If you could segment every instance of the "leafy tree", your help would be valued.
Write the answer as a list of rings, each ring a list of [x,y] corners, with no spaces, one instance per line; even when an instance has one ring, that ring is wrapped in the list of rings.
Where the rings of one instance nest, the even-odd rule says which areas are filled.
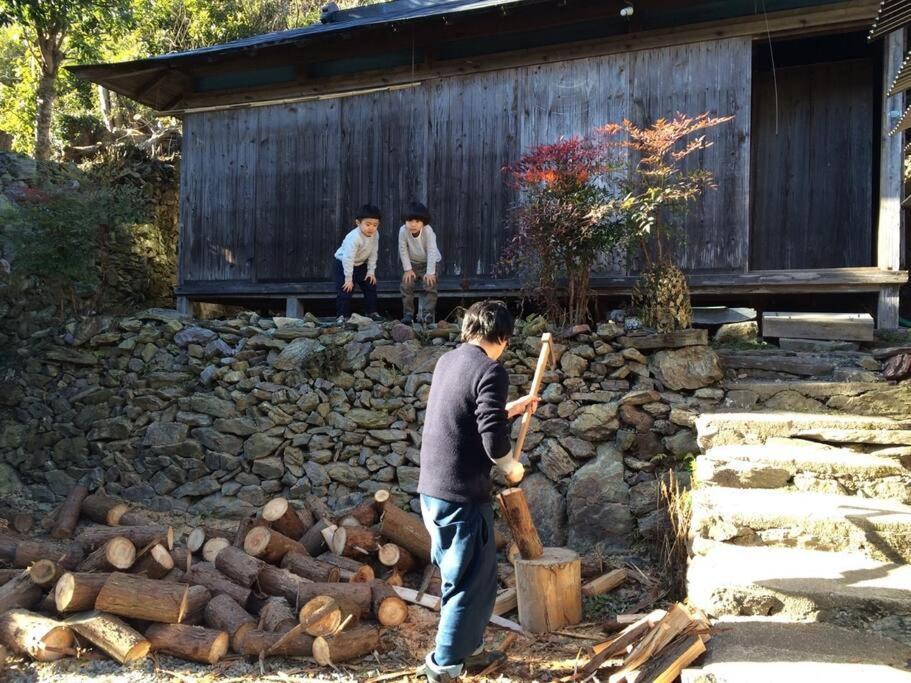
[[[93,43],[98,37],[123,27],[130,17],[128,0],[0,0],[0,18],[6,23],[16,23],[26,34],[29,49],[40,69],[36,93],[35,158],[46,160],[51,157],[51,123],[57,91],[57,81],[60,68],[64,61]]]

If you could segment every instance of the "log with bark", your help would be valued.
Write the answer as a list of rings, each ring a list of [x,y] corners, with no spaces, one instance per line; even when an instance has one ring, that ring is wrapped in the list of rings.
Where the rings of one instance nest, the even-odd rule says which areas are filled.
[[[174,535],[173,528],[169,526],[151,525],[140,526],[118,527],[111,528],[101,527],[91,527],[84,530],[77,536],[76,541],[88,550],[93,550],[104,544],[113,537],[120,536],[128,539],[137,547],[144,547],[155,541],[163,544],[170,551],[174,546]]]
[[[40,560],[27,569],[29,576],[33,583],[46,590],[52,588],[57,581],[64,572],[63,568],[56,563],[50,560]]]
[[[527,560],[533,560],[542,556],[544,549],[528,508],[523,489],[518,488],[510,488],[502,491],[497,497],[500,508],[509,527],[514,540],[518,546],[521,557]]]
[[[308,554],[306,548],[299,542],[275,530],[265,526],[256,526],[249,531],[244,542],[243,548],[245,552],[266,562],[274,564],[279,563],[286,553],[293,552],[304,554]]]
[[[111,574],[97,595],[95,606],[98,610],[133,619],[166,623],[180,623],[187,612],[189,586],[185,584],[160,581],[116,572]]]
[[[125,513],[129,510],[129,506],[121,500],[102,493],[96,493],[86,496],[83,500],[81,506],[81,511],[84,516],[97,523],[109,526],[117,526]]]
[[[297,512],[286,498],[280,497],[268,501],[261,511],[261,517],[270,527],[283,535],[292,539],[297,540],[314,524],[315,520],[309,509],[305,508]]]
[[[503,615],[517,608],[517,588],[507,588],[498,593],[494,606],[493,613],[497,615]]]
[[[364,617],[370,613],[372,604],[372,589],[370,583],[357,583],[353,584],[337,583],[306,583],[300,585],[296,596],[285,596],[292,606],[303,605],[313,598],[320,596],[336,597],[346,599],[357,606],[360,611],[359,616]],[[298,603],[293,602],[290,597],[297,597]]]
[[[149,641],[153,651],[160,652],[184,659],[207,664],[215,664],[227,653],[230,641],[229,636],[225,631],[207,628],[201,626],[178,624],[151,624],[144,634]]]
[[[297,606],[297,597],[301,592],[302,588],[312,585],[312,582],[285,569],[265,564],[258,575],[257,582],[260,591],[269,595],[285,597],[293,605]]]
[[[148,526],[152,524],[152,520],[143,512],[129,510],[123,514],[119,521],[119,526]]]
[[[77,569],[81,572],[93,572],[102,571],[125,570],[132,566],[136,557],[136,548],[130,540],[121,536],[115,536],[87,556],[80,564]]]
[[[309,657],[312,653],[313,638],[297,628],[283,634],[256,629],[246,631],[236,644],[231,645],[238,654],[253,656],[270,656]]]
[[[250,529],[257,525],[263,524],[264,522],[258,514],[252,513],[241,520],[236,529],[231,545],[238,548],[242,548],[244,540]]]
[[[312,636],[329,636],[344,628],[356,626],[359,622],[362,611],[358,605],[342,596],[319,595],[305,602],[299,611],[299,620],[305,633]]]
[[[132,573],[141,574],[153,579],[160,579],[167,575],[174,567],[174,561],[168,550],[162,544],[155,544],[140,558],[136,561],[131,569]]]
[[[113,615],[94,610],[88,613],[75,615],[67,619],[65,623],[68,627],[120,663],[129,663],[143,658],[148,654],[150,647],[149,641],[140,633]]]
[[[0,614],[0,643],[12,652],[29,657],[40,662],[52,662],[75,653],[73,636],[70,630],[57,621],[23,609],[10,609]]]
[[[184,576],[188,584],[205,586],[213,595],[226,594],[233,598],[240,605],[246,607],[250,599],[251,589],[239,585],[217,569],[214,564],[207,562],[201,562],[191,566]]]
[[[186,547],[175,547],[170,551],[174,566],[174,567],[184,572],[188,570],[193,562],[192,552]]]
[[[341,579],[350,583],[361,583],[375,580],[375,574],[371,566],[360,562],[352,558],[343,557],[335,554],[327,552],[322,554],[317,558],[325,563],[335,566],[340,570]]]
[[[213,598],[205,608],[205,622],[211,628],[227,632],[230,639],[231,647],[237,651],[236,644],[246,632],[256,627],[256,619],[228,595],[223,594]]]
[[[380,633],[379,627],[371,625],[362,625],[349,630],[342,631],[331,637],[319,637],[314,639],[312,647],[313,652],[312,657],[321,665],[326,666],[352,660],[369,654],[378,649]]]
[[[44,559],[55,561],[67,570],[74,569],[83,559],[85,555],[81,546],[77,543],[64,544],[59,542],[22,540],[16,543],[14,550],[13,565],[18,568],[26,568],[38,561]]]
[[[222,549],[215,558],[214,563],[217,569],[241,586],[249,588],[259,575],[260,571],[266,564],[262,561],[249,555],[242,550],[233,546],[229,546]]]
[[[258,630],[281,633],[285,633],[295,627],[300,621],[285,598],[273,596],[268,598],[259,611],[259,615]]]
[[[191,530],[187,537],[186,544],[188,550],[192,553],[200,551],[207,540],[215,538],[221,538],[230,539],[232,536],[231,532],[205,526],[199,526]]]
[[[371,583],[372,595],[372,611],[378,622],[384,626],[391,627],[399,626],[408,618],[408,607],[406,603],[395,591],[391,586],[381,581],[375,581]]]
[[[378,509],[375,499],[368,499],[335,517],[335,523],[341,526],[352,526],[352,519],[358,525],[366,528],[374,525],[378,520]]]
[[[312,494],[305,497],[305,504],[315,520],[325,519],[326,520],[332,520],[335,516],[326,504],[324,500]]]
[[[519,620],[523,628],[533,633],[547,633],[580,622],[582,618],[581,579],[579,555],[567,548],[546,548],[537,559],[518,559],[515,564],[516,585]]]
[[[340,572],[339,568],[316,558],[296,552],[289,552],[282,558],[281,567],[287,569],[297,575],[315,582],[338,582],[340,578]]]
[[[340,526],[335,529],[330,546],[333,554],[360,559],[375,554],[379,549],[381,542],[379,533],[362,527],[348,527]]]
[[[212,594],[204,586],[196,585],[189,585],[187,595],[187,609],[182,623],[194,625],[200,624],[204,622],[204,610],[206,606],[212,599]]]
[[[54,518],[54,524],[50,534],[51,537],[57,539],[66,539],[70,538],[78,523],[84,499],[89,495],[89,491],[87,487],[77,484],[69,493],[64,501],[58,509]]]
[[[0,586],[6,583],[22,573],[22,570],[17,568],[4,568],[0,570]]]
[[[380,534],[385,538],[410,551],[416,558],[425,563],[430,563],[431,540],[428,532],[421,519],[415,515],[406,512],[393,505],[388,499],[388,491],[377,491],[374,497],[377,504],[382,506],[382,513],[380,525]],[[386,493],[386,498],[380,495]]]
[[[622,584],[627,578],[627,570],[624,568],[620,568],[608,572],[586,583],[582,587],[582,592],[583,596],[589,597],[602,594],[610,591]]]
[[[111,574],[106,573],[87,573],[77,572],[63,574],[57,582],[54,591],[55,604],[58,612],[63,613],[79,612],[89,610],[93,608],[99,593]]]
[[[300,539],[300,543],[304,546],[308,554],[315,557],[329,549],[322,532],[331,526],[331,522],[325,519],[320,519],[304,533]]]
[[[28,570],[19,570],[19,574],[0,586],[0,613],[15,608],[30,608],[40,602],[43,596],[43,589],[31,579]]]
[[[416,561],[413,555],[406,549],[394,543],[385,543],[379,547],[377,554],[378,559],[383,566],[393,567],[402,574],[406,574],[416,568]]]
[[[215,537],[206,540],[202,548],[202,556],[206,562],[213,562],[221,550],[232,545],[227,538]]]

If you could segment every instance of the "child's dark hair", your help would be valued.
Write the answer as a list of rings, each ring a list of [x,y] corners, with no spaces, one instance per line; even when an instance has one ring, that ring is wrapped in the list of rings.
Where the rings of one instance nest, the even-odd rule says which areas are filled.
[[[461,339],[464,342],[476,340],[481,340],[491,343],[499,343],[507,340],[513,334],[514,318],[503,301],[495,300],[488,300],[474,303],[469,307],[462,322]]]
[[[380,220],[382,217],[380,209],[376,206],[371,204],[363,204],[357,211],[355,215],[356,220],[359,221],[369,218]]]
[[[431,222],[430,212],[425,205],[418,202],[411,202],[407,208],[403,215],[403,221],[416,220],[422,221],[425,225]]]

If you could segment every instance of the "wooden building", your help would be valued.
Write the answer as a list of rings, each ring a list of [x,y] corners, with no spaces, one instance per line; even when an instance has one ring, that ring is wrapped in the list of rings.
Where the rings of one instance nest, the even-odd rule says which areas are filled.
[[[514,293],[518,281],[497,275],[497,263],[508,234],[504,216],[514,198],[501,169],[528,148],[626,117],[641,124],[675,113],[733,115],[735,120],[711,131],[713,144],[700,158],[718,182],[691,213],[681,257],[695,294],[864,292],[878,309],[879,326],[897,327],[899,287],[908,279],[902,261],[900,146],[885,140],[902,109],[901,97],[884,94],[900,65],[905,38],[902,31],[870,44],[865,35],[879,4],[877,0],[497,0],[396,0],[383,4],[330,13],[321,24],[207,48],[125,63],[73,67],[76,74],[183,119],[179,300],[286,299],[291,312],[306,298],[332,298],[332,257],[359,204],[374,202],[384,211],[378,272],[381,295],[397,296],[399,276],[396,239],[402,208],[413,198],[429,205],[442,243],[441,295]],[[597,273],[592,284],[603,293],[627,293],[636,275],[626,267]]]

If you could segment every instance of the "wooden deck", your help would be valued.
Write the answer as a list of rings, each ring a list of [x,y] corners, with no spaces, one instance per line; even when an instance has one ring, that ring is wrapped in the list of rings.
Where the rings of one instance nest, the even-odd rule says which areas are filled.
[[[726,295],[826,293],[877,293],[887,288],[898,288],[908,281],[908,271],[891,271],[873,267],[808,270],[771,270],[736,273],[688,274],[691,293],[698,295]],[[261,299],[293,298],[302,299],[325,299],[335,296],[334,284],[330,282],[277,282],[210,281],[206,282],[187,282],[177,288],[176,292],[179,297],[202,300]],[[462,279],[445,277],[440,279],[439,292],[441,298],[463,298],[518,295],[521,289],[519,281],[514,279]],[[592,277],[591,284],[596,293],[606,295],[629,295],[636,281],[636,276]],[[399,296],[399,279],[381,277],[378,285],[380,298],[395,298]]]

